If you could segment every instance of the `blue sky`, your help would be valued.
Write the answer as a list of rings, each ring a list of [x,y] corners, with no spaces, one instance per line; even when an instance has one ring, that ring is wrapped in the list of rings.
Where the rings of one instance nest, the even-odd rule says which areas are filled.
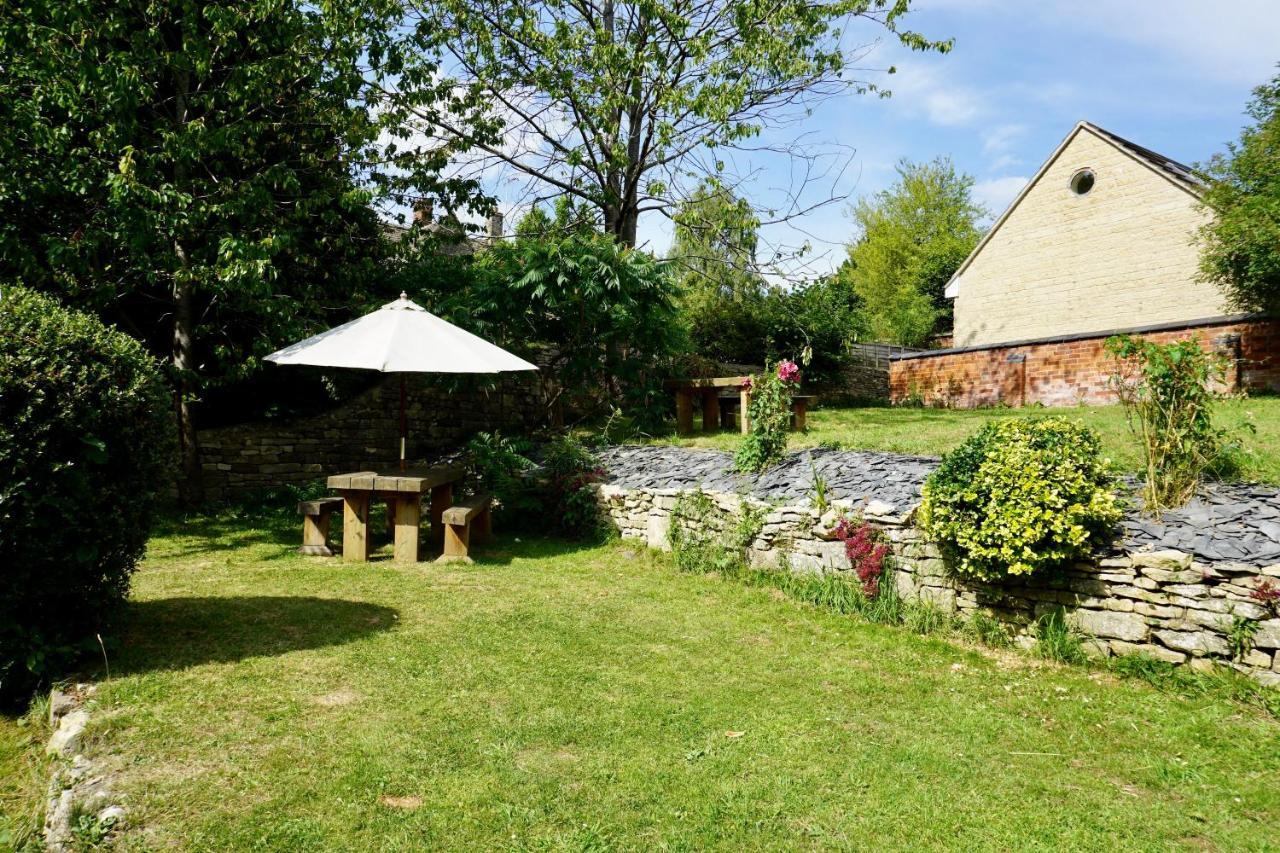
[[[892,183],[895,163],[904,157],[919,161],[946,154],[976,180],[975,194],[997,215],[1078,120],[1085,119],[1170,157],[1189,163],[1205,160],[1238,134],[1251,88],[1272,76],[1280,59],[1280,0],[919,0],[907,26],[935,38],[955,37],[955,49],[945,56],[913,54],[883,40],[861,64],[877,69],[897,66],[893,77],[876,70],[866,75],[894,90],[887,101],[853,94],[829,100],[788,136],[802,130],[812,142],[853,148],[844,172],[812,187],[808,200],[873,193]],[[829,271],[843,259],[843,246],[854,234],[845,203],[820,208],[787,225],[771,226],[763,236],[767,247],[793,247],[807,241],[813,248],[804,263],[788,265],[793,277]],[[785,162],[770,160],[742,191],[765,206],[779,197],[776,188],[790,183]],[[641,225],[640,241],[659,253],[670,243],[669,224],[652,213]]]

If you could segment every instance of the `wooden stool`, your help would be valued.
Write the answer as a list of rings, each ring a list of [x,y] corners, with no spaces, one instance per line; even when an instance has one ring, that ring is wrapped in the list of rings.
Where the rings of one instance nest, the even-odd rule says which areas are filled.
[[[322,499],[298,502],[298,512],[303,515],[303,542],[297,553],[305,555],[333,556],[333,552],[329,546],[328,541],[331,513],[343,511],[343,501],[341,497]]]
[[[481,493],[459,502],[442,513],[442,524],[444,536],[443,553],[437,562],[471,562],[469,551],[473,531],[478,540],[487,539],[491,534],[491,510],[492,496]]]

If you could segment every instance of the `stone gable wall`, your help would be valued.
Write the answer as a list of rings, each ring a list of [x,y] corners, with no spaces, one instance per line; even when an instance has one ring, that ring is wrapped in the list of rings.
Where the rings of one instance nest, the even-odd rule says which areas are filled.
[[[970,408],[1000,404],[1062,406],[1116,402],[1108,379],[1115,366],[1104,350],[1107,334],[1095,337],[1007,345],[894,359],[890,368],[890,399],[895,403],[918,401],[931,406]],[[1230,363],[1225,390],[1280,390],[1280,321],[1268,320],[1232,322],[1141,333],[1141,337],[1161,343],[1196,338],[1207,348],[1223,353]]]
[[[971,346],[1168,322],[1182,322],[1225,314],[1223,295],[1214,285],[1197,281],[1198,253],[1193,234],[1207,219],[1195,196],[1087,129],[1080,130],[989,239],[960,277],[955,304],[954,345]],[[1069,187],[1072,174],[1087,167],[1097,176],[1092,191],[1077,197]]]

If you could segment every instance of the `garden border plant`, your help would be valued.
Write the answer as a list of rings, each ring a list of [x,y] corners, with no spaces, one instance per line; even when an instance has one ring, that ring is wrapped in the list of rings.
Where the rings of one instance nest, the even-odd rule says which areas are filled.
[[[792,393],[800,384],[799,366],[791,360],[782,360],[756,376],[750,377],[744,382],[744,387],[750,391],[750,401],[748,409],[749,431],[736,452],[734,461],[735,469],[742,473],[758,474],[782,460],[786,452],[792,413]]]
[[[1113,489],[1115,483],[1095,432],[1063,417],[1009,419],[988,424],[945,458],[924,484],[919,526],[937,543],[948,565],[961,574],[991,581],[1062,566],[1088,556],[1093,549],[1108,542],[1123,512]]]
[[[1184,505],[1193,496],[1205,472],[1229,473],[1233,451],[1226,432],[1213,424],[1213,403],[1220,397],[1211,386],[1224,380],[1226,363],[1221,354],[1206,352],[1198,337],[1164,344],[1123,334],[1106,340],[1106,349],[1117,365],[1109,380],[1125,409],[1128,423],[1142,450],[1145,472],[1143,495],[1148,512],[1158,516],[1163,510]]]

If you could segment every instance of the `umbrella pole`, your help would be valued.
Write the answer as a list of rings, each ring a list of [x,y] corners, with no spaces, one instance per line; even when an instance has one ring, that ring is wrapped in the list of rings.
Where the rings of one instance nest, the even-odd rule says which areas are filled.
[[[400,394],[399,398],[400,418],[400,470],[403,472],[406,468],[406,442],[407,432],[406,409],[406,374],[402,372],[400,375]]]

